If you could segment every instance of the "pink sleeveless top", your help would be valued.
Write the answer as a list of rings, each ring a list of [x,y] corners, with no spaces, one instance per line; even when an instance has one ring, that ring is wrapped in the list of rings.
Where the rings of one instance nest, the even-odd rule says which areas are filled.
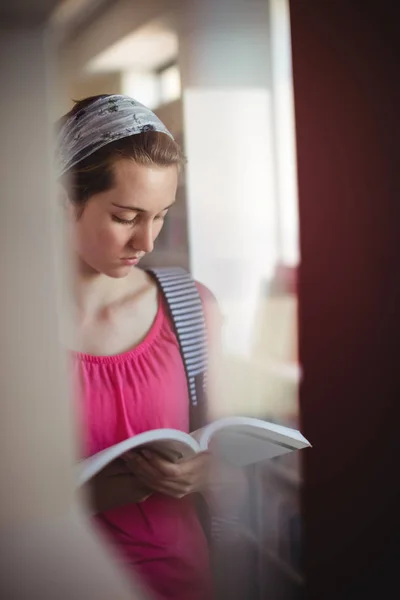
[[[73,363],[83,388],[80,395],[80,410],[83,418],[84,454],[90,456],[130,436],[155,428],[174,428],[189,432],[189,403],[186,377],[177,339],[168,316],[164,300],[160,299],[157,315],[149,332],[143,341],[132,350],[115,356],[96,356],[74,353]],[[209,600],[213,597],[207,542],[191,497],[176,499],[156,494],[142,503],[111,510],[96,516],[95,521],[114,547],[124,563],[132,569],[135,575],[140,577],[158,600]]]

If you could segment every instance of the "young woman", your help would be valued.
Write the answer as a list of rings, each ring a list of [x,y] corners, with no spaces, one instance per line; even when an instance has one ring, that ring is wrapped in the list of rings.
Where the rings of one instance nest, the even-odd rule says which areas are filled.
[[[183,156],[173,137],[153,113],[129,97],[114,95],[93,97],[81,101],[59,122],[56,162],[75,260],[74,301],[80,346],[74,349],[73,362],[80,385],[79,403],[82,418],[84,443],[83,456],[89,456],[128,437],[150,429],[168,427],[189,431],[188,385],[178,343],[163,300],[153,278],[137,266],[141,258],[151,250],[175,197]],[[150,453],[132,456],[105,469],[92,483],[90,493],[98,525],[118,551],[121,559],[143,578],[158,599],[209,600],[213,597],[208,545],[193,499],[200,493],[215,507],[220,499],[222,478],[240,488],[241,476],[220,467],[207,453],[174,465]],[[210,293],[199,285],[211,341],[218,322],[218,311]],[[225,498],[231,497],[228,487],[223,488]]]

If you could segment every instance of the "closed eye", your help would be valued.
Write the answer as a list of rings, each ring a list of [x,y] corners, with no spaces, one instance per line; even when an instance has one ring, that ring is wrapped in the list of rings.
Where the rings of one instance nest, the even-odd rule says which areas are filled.
[[[114,215],[112,215],[112,220],[118,223],[129,225],[132,225],[135,221],[136,217],[130,220],[123,219]]]
[[[128,219],[124,219],[115,215],[112,215],[112,220],[118,223],[127,225],[131,225],[135,223],[137,219],[138,215],[136,215],[133,219],[129,220]],[[154,220],[158,220],[163,221],[167,214],[167,212],[166,212],[155,217],[154,216]]]

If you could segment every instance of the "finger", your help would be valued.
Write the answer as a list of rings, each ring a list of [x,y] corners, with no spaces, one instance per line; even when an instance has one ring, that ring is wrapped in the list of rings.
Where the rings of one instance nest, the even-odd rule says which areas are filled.
[[[155,481],[149,478],[144,475],[140,475],[138,478],[142,484],[151,489],[155,492],[172,497],[177,498],[181,498],[195,491],[193,484],[164,480],[159,480]]]
[[[180,462],[174,463],[162,457],[158,454],[154,453],[144,450],[142,453],[146,460],[148,465],[158,472],[158,474],[168,479],[173,479],[180,478],[182,474],[182,468]]]
[[[150,476],[154,479],[160,479],[160,474],[154,466],[148,461],[138,453],[134,453],[125,457],[126,464],[131,472],[135,474],[144,473]]]
[[[137,476],[141,478],[147,485],[151,485],[153,489],[157,489],[157,491],[171,495],[175,495],[175,492],[180,497],[187,494],[201,491],[208,487],[209,479],[209,468],[205,469],[197,468],[197,461],[195,462],[196,468],[193,468],[191,472],[179,477],[169,478],[163,477],[159,474],[155,477],[144,470],[137,469]]]
[[[162,493],[171,493],[185,494],[200,490],[207,486],[210,476],[210,471],[209,467],[211,463],[209,455],[203,454],[178,464],[172,464],[156,456],[152,456],[152,460],[147,460],[138,454],[130,456],[128,460],[131,470],[136,476],[140,476],[145,482]],[[168,485],[174,483],[178,485]]]
[[[206,471],[209,467],[211,463],[211,455],[208,453],[202,453],[190,458],[174,463],[168,461],[157,455],[151,455],[147,451],[145,455],[151,465],[155,467],[165,478],[173,480],[191,479],[199,473]]]
[[[180,477],[184,478],[187,477],[191,478],[195,476],[202,479],[208,477],[212,463],[212,458],[210,454],[206,453],[202,453],[193,457],[183,460],[179,462],[180,472]]]
[[[205,465],[211,462],[213,456],[208,452],[202,452],[190,457],[180,460],[179,464],[183,466],[188,467],[194,465],[197,469],[201,465]]]
[[[179,495],[186,493],[189,482],[187,481],[180,481],[178,482],[181,487],[165,488],[164,484],[169,480],[165,477],[144,458],[140,456],[135,456],[130,460],[131,470],[134,474],[139,479],[154,490],[163,493],[170,493],[174,494],[175,492]]]

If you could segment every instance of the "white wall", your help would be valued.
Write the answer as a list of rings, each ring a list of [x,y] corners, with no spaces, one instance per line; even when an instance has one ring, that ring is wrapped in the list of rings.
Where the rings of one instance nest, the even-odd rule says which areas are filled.
[[[271,87],[269,50],[268,6],[259,0],[240,0],[211,2],[207,0],[181,19],[180,60],[182,75],[185,143],[189,160],[187,168],[190,249],[192,273],[212,289],[217,297],[225,317],[225,345],[229,353],[248,358],[251,352],[253,320],[263,280],[271,279],[277,259],[275,174],[274,170]]]
[[[276,249],[276,216],[274,197],[274,180],[271,166],[270,95],[267,89],[244,88],[227,90],[215,89],[186,88],[184,94],[186,152],[190,158],[187,169],[190,253],[193,275],[212,289],[218,299],[225,317],[226,347],[230,353],[248,357],[251,349],[252,323],[263,279],[271,279],[277,258]]]

